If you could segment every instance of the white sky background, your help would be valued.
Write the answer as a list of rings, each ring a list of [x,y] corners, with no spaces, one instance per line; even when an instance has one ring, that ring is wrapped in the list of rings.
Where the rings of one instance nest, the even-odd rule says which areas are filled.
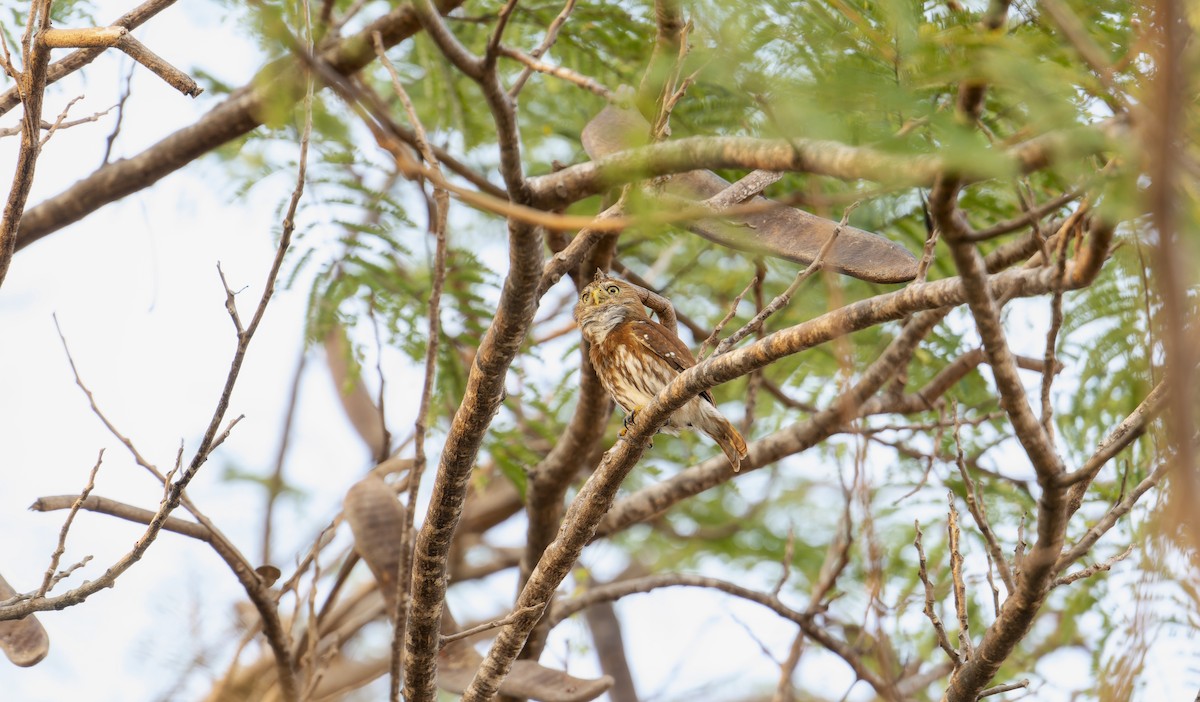
[[[18,253],[0,292],[0,550],[0,571],[20,591],[39,584],[65,513],[38,514],[25,509],[39,496],[79,492],[102,447],[106,453],[94,493],[149,508],[157,504],[161,491],[93,415],[72,376],[50,315],[57,314],[81,374],[109,419],[164,471],[170,467],[182,438],[187,460],[211,415],[233,351],[234,336],[215,266],[220,261],[242,308],[243,319],[251,314],[272,256],[277,207],[293,185],[294,173],[280,173],[237,200],[219,165],[202,160]],[[165,533],[142,561],[119,579],[117,586],[65,611],[38,614],[51,638],[51,655],[35,668],[18,669],[0,660],[0,699],[33,702],[87,698],[99,702],[156,699],[171,687],[184,663],[201,649],[230,641],[239,585],[207,545]],[[737,697],[752,679],[757,690],[772,687],[778,672],[759,644],[783,659],[795,630],[757,606],[704,592],[680,589],[634,597],[618,607],[642,698]],[[249,352],[228,416],[247,415],[193,483],[189,494],[252,560],[258,558],[261,496],[256,489],[219,480],[227,465],[264,475],[273,465],[290,378],[298,361],[305,297],[302,289],[278,293]],[[337,510],[345,490],[363,471],[369,459],[343,417],[319,355],[308,363],[288,463],[288,478],[308,494],[302,502],[284,500],[276,517],[276,560],[307,543]],[[212,4],[177,3],[135,33],[144,43],[184,70],[200,68],[233,85],[245,84],[262,59]],[[139,66],[113,158],[132,155],[197,118],[222,98],[205,94],[194,100],[181,95]],[[57,193],[97,167],[116,112],[98,122],[62,131],[46,145],[29,206]],[[62,562],[69,565],[90,553],[95,559],[55,592],[94,577],[130,548],[141,527],[98,515],[80,513]],[[49,89],[45,117],[52,120],[71,97],[83,94],[70,116],[81,117],[115,105],[126,64],[122,55],[110,51],[90,67]],[[1182,673],[1196,642],[1171,640],[1145,699],[1190,699],[1196,678]],[[581,623],[560,626],[542,662],[585,676],[596,673]],[[476,617],[499,612],[511,602],[516,579],[510,575],[451,591],[453,605],[478,608]],[[391,429],[403,432],[411,426],[413,373],[391,356]],[[835,699],[847,690],[853,677],[827,653],[805,657],[799,677],[824,680]],[[1074,681],[1087,675],[1087,657],[1060,654],[1040,673],[1060,680],[1043,698],[1062,700]],[[602,546],[587,553],[587,564],[601,573],[618,571],[625,563],[616,548]],[[98,0],[97,20],[109,21],[134,6],[132,1]],[[7,184],[18,137],[0,140],[0,178]],[[762,573],[717,573],[753,586],[778,577],[766,564]],[[217,648],[211,664],[218,675],[228,663],[229,648]],[[515,545],[524,535],[519,524],[501,531]],[[174,699],[192,699],[207,686],[201,681]],[[0,119],[0,127],[16,124],[19,108]],[[300,525],[301,533],[284,533],[287,525]],[[488,257],[501,270],[504,257]]]

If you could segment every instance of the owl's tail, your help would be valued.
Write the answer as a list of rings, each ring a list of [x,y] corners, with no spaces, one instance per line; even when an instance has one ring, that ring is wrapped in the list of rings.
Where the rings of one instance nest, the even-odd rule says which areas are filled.
[[[748,456],[748,448],[745,440],[729,420],[714,409],[711,413],[707,413],[699,427],[719,445],[729,460],[734,472],[740,471],[741,461]]]

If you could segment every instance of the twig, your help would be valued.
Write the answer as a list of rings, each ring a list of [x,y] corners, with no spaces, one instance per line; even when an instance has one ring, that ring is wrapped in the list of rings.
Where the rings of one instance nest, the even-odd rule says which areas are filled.
[[[45,135],[41,139],[40,146],[44,146],[63,124],[69,113],[70,108],[83,98],[82,94],[70,100],[47,130]]]
[[[123,123],[125,105],[131,95],[132,78],[136,65],[136,61],[130,61],[124,77],[121,93],[116,106],[117,112],[113,128],[107,137],[104,154],[101,161],[102,166],[109,163],[115,141],[121,130]]]
[[[386,403],[385,405],[387,386],[386,379],[383,369],[383,343],[379,327],[379,321],[375,311],[375,301],[373,297],[368,306],[367,314],[370,319],[375,345],[376,361],[375,365],[376,375],[379,383],[374,404],[378,411],[378,422],[382,434],[378,453],[372,458],[378,463],[385,461],[389,456],[392,439],[391,434],[387,427]]]
[[[1063,322],[1063,296],[1062,283],[1064,279],[1067,254],[1067,245],[1071,231],[1081,226],[1081,219],[1088,210],[1090,202],[1086,197],[1072,215],[1066,220],[1057,233],[1057,254],[1055,265],[1059,283],[1051,297],[1051,322],[1047,332],[1044,356],[1045,367],[1041,386],[1042,426],[1049,441],[1053,443],[1055,435],[1053,420],[1053,409],[1050,396],[1054,373],[1054,369],[1057,364],[1055,348],[1057,338]]]
[[[788,304],[800,285],[823,267],[824,258],[835,244],[839,234],[848,221],[849,216],[860,203],[856,201],[844,210],[842,219],[821,247],[813,261],[805,269],[800,272],[785,291],[775,298],[747,324],[722,341],[713,352],[714,357],[724,354],[745,337],[761,328],[766,319]]]
[[[1100,572],[1107,572],[1117,563],[1131,555],[1134,549],[1134,544],[1130,544],[1125,550],[1103,561],[1099,562],[1075,572],[1056,578],[1052,587],[1057,587],[1070,584],[1082,579],[1090,577]]]
[[[50,563],[44,575],[42,583],[34,596],[36,598],[43,598],[50,589],[55,579],[61,557],[65,551],[67,535],[77,513],[94,488],[97,474],[103,460],[104,449],[100,449],[95,465],[91,471],[86,485],[72,504],[60,530],[57,545],[52,554]]]
[[[1024,689],[1029,687],[1030,681],[1026,679],[1015,683],[1005,684],[985,689],[978,694],[977,699],[981,699],[990,696],[1018,689]]]
[[[985,551],[985,555],[988,566],[986,577],[992,595],[993,603],[993,616],[998,617],[1000,613],[1000,608],[999,589],[996,585],[993,571],[996,567],[994,559],[989,551]]]
[[[102,117],[108,114],[112,109],[111,107],[88,116],[72,120],[66,120],[52,124],[43,119],[41,125],[41,130],[49,130],[53,127],[59,131],[84,124],[97,122]],[[0,138],[21,134],[22,126],[7,128],[0,128]],[[42,142],[44,144],[48,137],[43,137]]]
[[[132,36],[126,27],[117,25],[109,27],[101,27],[58,29],[48,29],[41,32],[38,42],[49,48],[117,48],[159,76],[177,90],[188,96],[195,97],[203,91],[190,77],[161,58]]]
[[[577,0],[567,0],[563,8],[547,28],[546,33],[541,44],[530,52],[529,56],[534,59],[540,59],[554,44],[561,28],[574,8]],[[527,66],[509,88],[509,96],[515,99],[519,94],[527,81],[535,70]]]
[[[284,487],[284,469],[286,456],[290,443],[299,396],[301,383],[308,356],[303,344],[293,375],[288,393],[288,399],[278,448],[276,452],[274,467],[266,485],[266,497],[263,512],[261,563],[270,563],[274,509],[278,499]]]
[[[483,60],[483,68],[485,73],[490,72],[494,73],[503,34],[517,4],[517,0],[507,0],[498,15],[491,35],[488,42]]]
[[[791,566],[795,544],[795,533],[794,526],[789,528],[781,563],[782,568],[780,577],[775,586],[770,593],[777,598],[790,576]]]
[[[751,281],[734,299],[730,305],[730,309],[714,328],[712,332],[703,342],[697,355],[697,359],[703,359],[709,347],[715,344],[721,332],[729,321],[737,314],[738,307],[745,296],[752,289],[761,284],[761,277],[755,276]]]
[[[551,65],[511,47],[500,46],[499,54],[517,61],[524,65],[529,72],[537,72],[557,77],[606,99],[612,99],[612,92],[605,86],[591,78],[565,67]],[[511,88],[508,94],[512,94]]]
[[[696,587],[712,589],[762,605],[784,618],[797,624],[807,636],[845,661],[859,677],[877,690],[885,690],[886,684],[880,676],[867,666],[857,652],[849,644],[834,637],[825,626],[821,625],[815,615],[792,609],[770,594],[756,591],[724,580],[696,575],[676,573],[664,573],[607,584],[593,588],[578,597],[556,603],[549,615],[552,626],[597,602],[612,601],[637,593],[646,593],[664,587]]]
[[[917,271],[914,282],[921,283],[926,282],[929,268],[932,263],[936,249],[936,245],[940,237],[940,231],[934,226],[929,213],[928,201],[922,193],[922,209],[926,224],[927,234],[921,257],[918,262]]]
[[[1079,469],[1063,478],[1063,483],[1071,485],[1068,495],[1068,509],[1071,514],[1078,510],[1088,486],[1103,467],[1112,459],[1138,438],[1144,434],[1149,425],[1166,406],[1168,395],[1166,381],[1160,381],[1156,386],[1130,414],[1115,427],[1098,444],[1095,451]]]
[[[504,617],[483,623],[452,634],[442,635],[440,639],[440,647],[444,647],[453,642],[472,637],[478,634],[498,628],[509,624],[521,615],[527,614],[526,608],[509,613]]]
[[[770,171],[758,169],[749,173],[719,193],[709,198],[701,203],[718,212],[731,206],[740,204],[753,197],[761,194],[766,187],[782,178],[786,173],[778,171]]]
[[[954,492],[949,490],[947,494],[948,504],[948,521],[947,528],[950,553],[951,573],[956,614],[959,626],[959,651],[963,661],[968,661],[972,656],[972,643],[969,628],[968,606],[963,572],[963,558],[960,548],[960,530],[958,522],[958,513],[954,503]]]
[[[779,680],[770,702],[792,702],[794,698],[792,679],[798,666],[799,661],[803,652],[805,636],[803,630],[797,632],[790,647],[788,655],[784,661],[779,664]]]
[[[1069,548],[1063,551],[1054,565],[1054,572],[1060,573],[1088,552],[1102,536],[1114,526],[1118,520],[1130,511],[1144,493],[1157,485],[1166,476],[1171,466],[1170,460],[1163,460],[1152,473],[1143,480],[1118,502],[1081,537]]]
[[[1009,595],[1015,591],[1015,581],[1000,545],[987,517],[987,509],[978,490],[968,471],[962,448],[957,405],[954,409],[955,418],[954,437],[956,449],[956,464],[963,481],[966,500],[969,511],[985,539],[988,547],[989,558],[994,562]]]
[[[915,533],[914,545],[917,549],[919,561],[919,576],[924,586],[925,594],[925,600],[924,613],[933,626],[939,645],[951,660],[956,670],[961,665],[962,660],[959,654],[951,644],[943,624],[935,611],[936,599],[934,589],[929,577],[927,569],[927,561],[922,543],[922,532],[919,525],[919,521],[914,521]]]
[[[895,500],[893,506],[897,505],[918,492],[926,485],[932,472],[936,457],[942,442],[946,426],[943,420],[944,407],[937,407],[938,419],[936,426],[931,428],[935,431],[933,442],[934,450],[925,456],[925,468],[921,478],[909,491]],[[957,412],[955,418],[957,422]]]
[[[1030,209],[1017,217],[997,224],[985,229],[975,230],[966,239],[975,242],[987,240],[1025,227],[1058,210],[1071,202],[1080,198],[1085,193],[1081,188],[1077,188]]]
[[[842,484],[843,508],[835,535],[828,547],[816,582],[813,586],[809,599],[808,612],[817,613],[825,608],[827,595],[833,590],[838,579],[850,562],[849,552],[853,542],[852,493],[849,486]]]

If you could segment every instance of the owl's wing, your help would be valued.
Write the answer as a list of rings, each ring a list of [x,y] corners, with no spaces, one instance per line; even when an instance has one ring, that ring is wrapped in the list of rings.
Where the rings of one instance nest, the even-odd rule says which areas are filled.
[[[682,372],[696,364],[694,357],[686,345],[673,333],[663,325],[653,320],[638,320],[631,325],[631,330],[636,340],[678,372]],[[699,395],[715,406],[715,402],[710,392],[706,390]]]

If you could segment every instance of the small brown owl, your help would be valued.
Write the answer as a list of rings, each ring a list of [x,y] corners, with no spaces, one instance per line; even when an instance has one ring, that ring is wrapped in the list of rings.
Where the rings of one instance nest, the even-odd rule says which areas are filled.
[[[598,272],[594,281],[585,287],[574,309],[574,316],[590,346],[590,359],[604,387],[627,414],[627,419],[647,404],[681,372],[695,365],[696,361],[687,347],[673,331],[650,318],[636,289],[627,283],[607,277]],[[745,440],[716,407],[711,394],[705,391],[674,412],[661,431],[677,435],[682,427],[694,427],[714,439],[725,453],[735,471],[740,470],[741,460],[749,454]]]

